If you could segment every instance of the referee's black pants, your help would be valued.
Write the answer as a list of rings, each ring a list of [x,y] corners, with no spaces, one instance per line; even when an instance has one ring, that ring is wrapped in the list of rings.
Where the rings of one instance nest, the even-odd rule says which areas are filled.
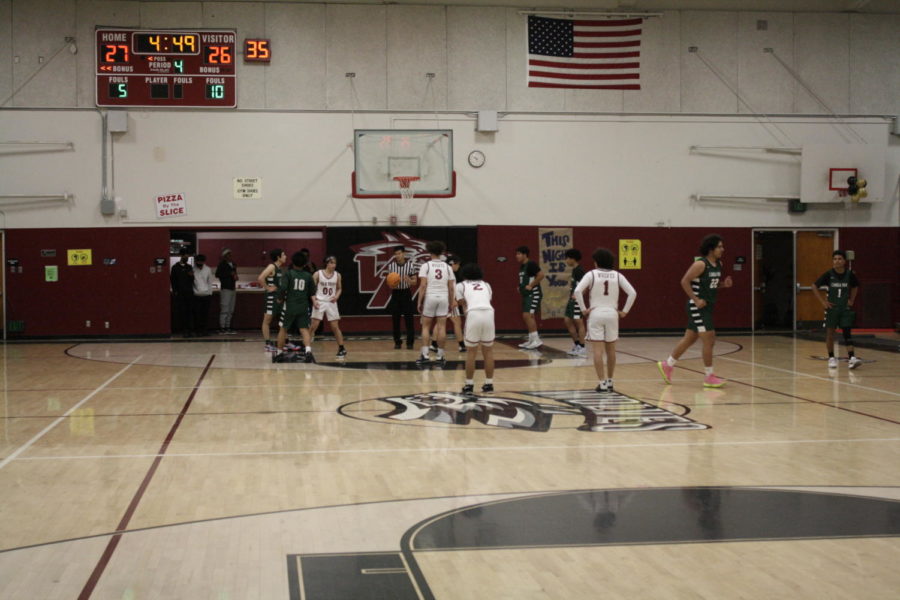
[[[410,289],[393,289],[390,304],[392,318],[394,342],[397,344],[401,343],[401,331],[400,327],[401,315],[405,318],[406,334],[407,345],[413,345],[415,338],[414,321],[413,317],[414,313],[414,308],[411,291]]]

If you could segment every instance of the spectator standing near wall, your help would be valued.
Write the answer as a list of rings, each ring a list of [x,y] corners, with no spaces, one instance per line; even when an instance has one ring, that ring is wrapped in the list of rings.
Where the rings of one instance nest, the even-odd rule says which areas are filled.
[[[188,261],[190,253],[187,248],[180,248],[180,261],[173,265],[170,274],[170,282],[174,300],[174,307],[176,327],[180,329],[185,337],[193,336],[192,310],[194,278],[193,268]]]
[[[208,335],[208,331],[207,327],[212,293],[212,281],[213,277],[211,269],[206,264],[206,258],[204,254],[199,254],[195,257],[193,275],[193,307],[194,329],[197,336],[204,336]]]
[[[221,254],[221,259],[217,267],[215,275],[220,280],[220,309],[219,322],[220,328],[219,333],[232,335],[236,333],[232,326],[232,319],[235,308],[236,294],[236,282],[238,279],[237,268],[232,259],[232,254],[230,249],[224,248]]]

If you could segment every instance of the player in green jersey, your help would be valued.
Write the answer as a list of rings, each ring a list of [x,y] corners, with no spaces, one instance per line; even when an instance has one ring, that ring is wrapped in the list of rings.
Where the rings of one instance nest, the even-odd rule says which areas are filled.
[[[574,249],[570,249],[565,252],[565,262],[568,267],[572,268],[570,294],[564,313],[564,323],[573,341],[573,347],[566,354],[573,356],[582,356],[586,355],[585,340],[585,326],[581,311],[574,297],[574,291],[580,281],[585,274],[585,270],[579,263],[582,257],[581,251]]]
[[[818,278],[813,285],[813,292],[825,310],[824,326],[826,330],[826,346],[829,358],[828,363],[828,368],[837,368],[838,362],[834,355],[834,336],[836,328],[841,327],[844,343],[848,351],[848,365],[850,369],[855,369],[863,362],[855,356],[851,330],[855,319],[855,312],[852,308],[858,292],[859,282],[854,272],[847,267],[846,253],[841,250],[835,250],[832,255],[833,268]],[[827,288],[827,298],[820,292],[821,288]]]
[[[306,269],[309,259],[309,255],[299,250],[292,255],[292,267],[283,275],[277,295],[284,300],[283,309],[277,343],[279,353],[273,357],[273,362],[315,362],[312,352],[310,329],[310,310],[315,292],[315,287],[313,278]],[[295,326],[299,328],[306,352],[302,355],[284,352],[288,330]]]
[[[539,336],[535,315],[539,311],[542,298],[542,290],[540,283],[544,278],[544,274],[536,262],[529,259],[530,252],[528,246],[521,246],[516,249],[515,257],[520,266],[518,287],[522,301],[522,316],[528,332],[528,339],[518,346],[524,349],[538,349],[543,343]]]
[[[700,253],[681,279],[681,286],[688,297],[686,308],[688,315],[688,324],[683,337],[666,361],[656,363],[666,383],[671,383],[671,376],[678,358],[699,339],[703,342],[702,355],[705,372],[704,387],[718,388],[723,386],[726,382],[713,374],[713,349],[715,342],[715,330],[712,317],[718,289],[731,287],[733,283],[730,276],[722,278],[722,266],[721,259],[724,253],[724,243],[721,237],[715,234],[710,234],[703,239],[700,246]]]
[[[271,262],[260,274],[257,279],[258,283],[265,291],[265,310],[261,328],[267,351],[276,349],[275,343],[270,339],[270,326],[272,322],[279,323],[283,306],[283,302],[276,298],[283,274],[282,268],[287,259],[286,255],[279,247],[269,252]]]

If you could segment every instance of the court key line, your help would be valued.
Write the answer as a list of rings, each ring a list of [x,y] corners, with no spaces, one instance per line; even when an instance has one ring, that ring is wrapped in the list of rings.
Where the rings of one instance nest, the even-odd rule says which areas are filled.
[[[76,404],[34,436],[28,441],[0,462],[0,470],[17,458],[23,452],[29,448],[62,421],[69,417],[69,415],[104,389],[113,381],[143,357],[140,355],[123,368]]]
[[[153,462],[126,510],[98,562],[88,579],[79,595],[77,600],[89,600],[97,584],[113,554],[136,509],[165,454],[169,445],[177,431],[216,355],[212,354],[187,400],[163,442]]]
[[[354,449],[274,451],[203,453],[169,453],[164,455],[171,458],[216,457],[255,456],[285,456],[339,454],[379,454],[423,452],[511,451],[589,449],[683,447],[741,446],[799,444],[873,443],[882,442],[899,442],[900,436],[887,438],[859,438],[812,440],[804,439],[794,440],[746,441],[718,442],[684,442],[678,443],[606,444],[564,445],[536,446],[532,445],[477,447],[422,447],[383,449]],[[36,456],[20,459],[25,460],[80,460],[148,458],[154,457],[161,458],[164,454],[127,454],[121,455]]]

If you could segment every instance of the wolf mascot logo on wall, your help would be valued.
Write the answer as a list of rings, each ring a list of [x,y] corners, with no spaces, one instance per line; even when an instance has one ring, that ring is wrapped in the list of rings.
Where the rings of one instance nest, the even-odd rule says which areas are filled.
[[[416,239],[403,231],[396,232],[382,232],[382,240],[363,243],[351,246],[354,253],[354,260],[358,267],[358,290],[360,294],[372,294],[366,306],[369,309],[382,309],[387,308],[391,297],[391,288],[386,284],[385,279],[389,265],[395,262],[394,247],[402,245],[406,248],[406,257],[416,268],[431,257],[425,249],[426,240]]]

